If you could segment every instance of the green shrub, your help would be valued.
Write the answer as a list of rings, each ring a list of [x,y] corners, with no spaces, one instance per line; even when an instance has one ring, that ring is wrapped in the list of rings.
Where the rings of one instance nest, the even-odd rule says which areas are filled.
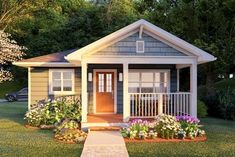
[[[207,109],[208,109],[204,102],[199,100],[197,102],[197,113],[198,117],[202,117],[202,118],[207,116]]]
[[[217,90],[217,94],[219,102],[219,105],[218,106],[220,115],[224,118],[227,119],[235,120],[235,89],[226,88],[228,89],[221,90]]]
[[[61,122],[56,124],[56,130],[54,131],[59,132],[64,129],[78,129],[79,127],[79,123],[77,121],[68,119],[63,119],[65,120],[61,120]]]

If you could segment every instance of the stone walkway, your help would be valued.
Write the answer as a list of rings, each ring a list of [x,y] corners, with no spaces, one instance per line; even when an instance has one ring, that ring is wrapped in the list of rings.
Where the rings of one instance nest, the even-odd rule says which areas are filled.
[[[125,144],[124,140],[122,136],[119,131],[93,131],[89,132],[88,136],[85,142],[81,157],[129,157]]]

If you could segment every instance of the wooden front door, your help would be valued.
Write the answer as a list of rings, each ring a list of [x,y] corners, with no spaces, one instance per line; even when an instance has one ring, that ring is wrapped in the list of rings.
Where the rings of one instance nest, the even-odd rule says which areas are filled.
[[[96,112],[99,113],[114,113],[114,72],[96,72]]]

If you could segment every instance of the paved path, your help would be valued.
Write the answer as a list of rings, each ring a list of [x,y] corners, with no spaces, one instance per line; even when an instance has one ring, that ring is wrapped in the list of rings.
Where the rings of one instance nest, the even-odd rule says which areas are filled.
[[[119,131],[91,131],[88,135],[87,139],[86,139],[81,157],[129,157],[125,144],[124,140],[122,136]]]

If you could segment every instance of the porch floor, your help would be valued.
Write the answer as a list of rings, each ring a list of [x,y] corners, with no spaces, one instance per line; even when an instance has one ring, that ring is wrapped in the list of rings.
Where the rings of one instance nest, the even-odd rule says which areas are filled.
[[[90,114],[88,115],[87,116],[87,122],[90,123],[123,123],[123,115],[121,114]]]

